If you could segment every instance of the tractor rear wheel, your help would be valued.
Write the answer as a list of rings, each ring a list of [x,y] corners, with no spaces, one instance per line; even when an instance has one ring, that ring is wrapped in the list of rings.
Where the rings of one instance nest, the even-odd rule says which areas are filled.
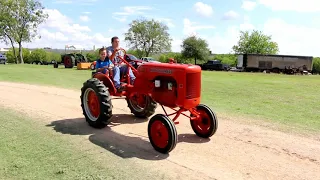
[[[190,120],[191,126],[196,135],[203,138],[208,138],[212,136],[216,131],[218,127],[218,123],[217,118],[215,114],[208,106],[201,104],[199,104],[196,108],[197,111],[200,115],[200,119],[198,120]],[[191,114],[190,116],[193,117],[195,116]]]
[[[112,116],[112,107],[111,97],[108,90],[102,82],[96,78],[93,78],[86,81],[81,89],[81,105],[83,112],[84,115],[89,125],[95,128],[103,128],[108,125],[109,121],[109,120]]]
[[[158,114],[154,116],[153,116],[149,122],[148,127],[148,133],[149,139],[151,144],[155,150],[161,153],[166,154],[173,150],[175,147],[177,143],[178,139],[177,131],[174,122],[166,116],[162,114]]]
[[[154,114],[157,106],[157,104],[150,96],[143,94],[139,94],[135,93],[131,98],[126,98],[128,106],[131,111],[136,117],[141,118],[147,118]]]
[[[64,62],[65,68],[73,68],[75,65],[75,57],[71,55],[65,55],[64,58]]]

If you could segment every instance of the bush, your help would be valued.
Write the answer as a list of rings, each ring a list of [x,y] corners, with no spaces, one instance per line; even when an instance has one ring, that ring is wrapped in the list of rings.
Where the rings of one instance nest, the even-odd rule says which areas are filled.
[[[34,61],[47,61],[47,51],[46,51],[43,49],[35,49],[37,50],[33,50],[30,55],[31,62]]]
[[[224,64],[227,64],[231,66],[236,66],[237,62],[237,56],[233,54],[218,54],[220,55],[216,55],[215,54],[214,59],[219,60]]]
[[[29,63],[30,59],[30,51],[27,49],[26,48],[22,48],[22,53],[24,61],[24,63]],[[13,53],[13,48],[10,48],[8,52],[6,54],[8,64],[9,63],[15,63],[15,59]],[[16,46],[15,49],[16,55],[18,58],[18,62],[19,60],[19,50]]]
[[[313,58],[313,72],[318,73],[320,73],[320,57],[317,57]]]

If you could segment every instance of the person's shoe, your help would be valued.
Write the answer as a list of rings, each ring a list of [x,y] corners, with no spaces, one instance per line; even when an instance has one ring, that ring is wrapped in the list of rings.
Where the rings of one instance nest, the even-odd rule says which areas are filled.
[[[121,82],[119,87],[117,88],[116,88],[119,93],[125,90],[127,84],[125,83],[123,83]]]

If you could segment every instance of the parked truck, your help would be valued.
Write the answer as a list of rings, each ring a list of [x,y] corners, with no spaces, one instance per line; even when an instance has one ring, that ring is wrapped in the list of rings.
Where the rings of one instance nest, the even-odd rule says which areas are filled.
[[[222,70],[228,71],[230,68],[230,66],[226,64],[224,64],[219,60],[208,60],[206,63],[202,64],[196,64],[200,66],[202,70],[209,70],[224,71]]]
[[[240,54],[239,56],[238,54],[237,64],[237,68],[247,72],[258,72],[267,71],[271,72],[278,73],[282,72],[286,74],[293,74],[299,72],[312,72],[313,57],[309,56],[301,56],[279,55],[271,55],[249,54]]]

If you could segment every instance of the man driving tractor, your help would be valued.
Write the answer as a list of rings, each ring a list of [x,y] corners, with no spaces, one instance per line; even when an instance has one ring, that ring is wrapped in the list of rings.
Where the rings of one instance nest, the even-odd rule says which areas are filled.
[[[115,87],[118,91],[122,91],[123,90],[122,86],[120,82],[120,72],[126,73],[124,72],[126,72],[128,68],[126,64],[123,62],[120,63],[120,59],[116,56],[122,56],[123,58],[124,54],[123,51],[121,51],[119,38],[115,36],[111,38],[111,42],[112,46],[107,47],[107,56],[109,60],[111,60],[114,65],[113,72],[113,79]],[[132,84],[135,78],[135,77],[131,69],[130,68],[129,74],[131,82],[131,84]]]

